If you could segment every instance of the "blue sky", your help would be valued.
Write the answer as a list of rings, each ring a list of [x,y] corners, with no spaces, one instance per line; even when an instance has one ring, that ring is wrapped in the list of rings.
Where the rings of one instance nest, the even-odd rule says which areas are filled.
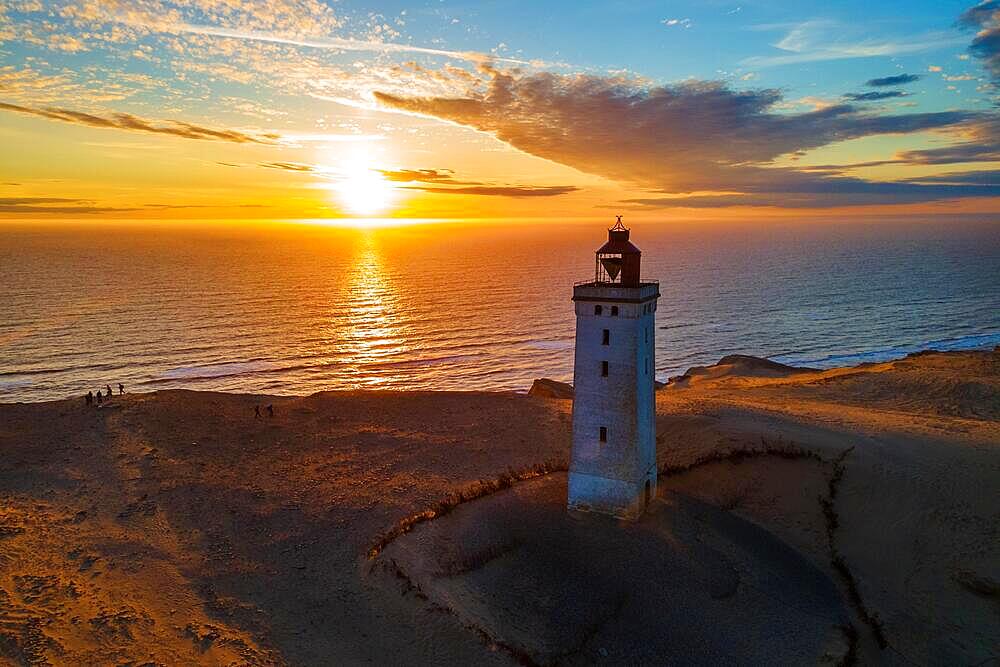
[[[503,53],[596,71],[624,69],[667,83],[689,77],[709,79],[755,73],[757,85],[776,86],[802,94],[816,90],[833,95],[855,87],[880,72],[892,73],[899,68],[925,72],[930,65],[946,66],[956,72],[977,74],[975,64],[958,60],[968,45],[969,33],[955,24],[959,15],[971,5],[967,2],[928,1],[887,3],[853,2],[636,2],[623,3],[537,2],[479,2],[383,3],[378,6],[387,17],[406,12],[408,42],[489,52],[502,43],[507,46]],[[845,48],[857,45],[890,45],[887,57],[855,58],[818,57],[815,61],[782,65],[756,64],[752,61],[789,54],[775,45],[798,30],[806,41],[802,47],[819,52],[826,46]],[[364,5],[343,2],[339,7],[364,13]],[[927,87],[932,94],[946,89],[943,85]]]

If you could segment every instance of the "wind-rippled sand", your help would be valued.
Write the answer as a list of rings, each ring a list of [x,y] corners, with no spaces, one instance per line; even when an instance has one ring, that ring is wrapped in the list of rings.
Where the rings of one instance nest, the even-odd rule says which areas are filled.
[[[567,459],[571,401],[502,393],[338,392],[295,398],[175,391],[120,396],[98,410],[80,400],[0,405],[0,656],[15,664],[509,664],[515,661],[615,662],[615,647],[633,647],[632,660],[649,661],[650,646],[663,663],[700,655],[734,663],[749,656],[814,656],[816,662],[856,659],[863,664],[972,664],[997,659],[1000,517],[1000,353],[919,354],[896,362],[818,372],[787,372],[740,357],[697,371],[657,393],[662,496],[642,523],[622,526],[593,517],[569,519],[558,510],[560,473],[538,477],[468,501],[506,472]],[[596,580],[592,604],[565,610],[557,602],[587,569],[545,571],[539,561],[567,562],[555,536],[580,541],[582,553],[614,559],[640,550],[646,529],[665,556],[648,553],[647,578]],[[528,554],[531,580],[554,596],[514,619],[490,600],[519,600],[509,587]],[[662,636],[680,608],[688,630],[700,614],[725,618],[725,632]],[[567,639],[558,629],[575,616],[601,622]],[[451,543],[445,561],[422,557],[420,544],[442,544]],[[656,600],[665,613],[635,615],[629,600]],[[566,529],[533,543],[526,527],[557,525]],[[808,621],[782,611],[783,600],[811,610]],[[671,561],[693,575],[681,585],[670,581]],[[253,405],[272,403],[277,416],[254,419]],[[785,574],[781,589],[766,586],[772,573]],[[413,529],[395,537],[394,525]]]

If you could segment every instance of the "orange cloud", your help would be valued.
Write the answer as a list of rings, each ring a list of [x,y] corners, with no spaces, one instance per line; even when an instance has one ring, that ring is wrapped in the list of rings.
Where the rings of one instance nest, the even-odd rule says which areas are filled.
[[[695,81],[651,88],[626,79],[584,75],[526,74],[483,67],[491,78],[485,87],[463,98],[407,97],[378,92],[374,96],[383,107],[446,120],[487,132],[525,152],[594,174],[654,189],[654,196],[632,200],[649,206],[720,205],[828,206],[834,199],[844,204],[934,200],[970,196],[998,196],[1000,191],[985,186],[871,182],[834,173],[772,166],[776,158],[850,139],[883,134],[902,134],[959,127],[987,120],[990,115],[971,111],[901,114],[882,114],[847,103],[801,113],[778,113],[773,110],[782,99],[779,90],[733,90],[721,82]],[[708,191],[727,191],[725,195],[687,197],[682,204],[677,195]]]

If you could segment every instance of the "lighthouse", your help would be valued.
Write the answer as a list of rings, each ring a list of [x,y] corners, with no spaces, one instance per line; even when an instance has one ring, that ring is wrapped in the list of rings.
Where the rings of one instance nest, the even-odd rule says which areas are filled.
[[[657,491],[654,374],[654,323],[659,290],[657,282],[641,279],[641,252],[629,239],[630,233],[619,218],[608,234],[608,240],[596,253],[594,278],[574,285],[573,294],[576,316],[572,453],[569,473],[568,506],[571,510],[593,511],[625,518],[638,518]]]

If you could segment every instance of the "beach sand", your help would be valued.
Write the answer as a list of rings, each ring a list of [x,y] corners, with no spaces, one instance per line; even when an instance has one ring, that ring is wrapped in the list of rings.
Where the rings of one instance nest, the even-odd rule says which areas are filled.
[[[332,392],[297,398],[175,391],[118,396],[97,410],[81,400],[0,405],[0,657],[14,664],[510,664],[519,662],[681,662],[692,655],[729,663],[763,657],[832,664],[975,664],[997,659],[1000,630],[1000,352],[917,354],[895,362],[826,371],[782,370],[741,356],[674,381],[657,393],[661,496],[640,523],[626,524],[559,511],[570,440],[571,399],[504,393],[412,392]],[[254,419],[253,405],[272,403],[277,415]],[[592,570],[602,555],[614,566]],[[588,579],[595,588],[577,601]]]

